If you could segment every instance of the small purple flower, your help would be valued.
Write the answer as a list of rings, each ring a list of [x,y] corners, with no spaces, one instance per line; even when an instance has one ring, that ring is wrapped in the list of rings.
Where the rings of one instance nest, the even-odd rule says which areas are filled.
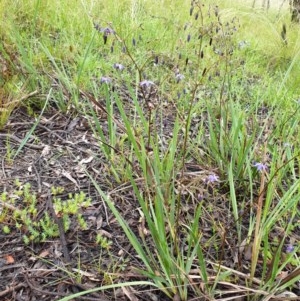
[[[154,82],[147,80],[142,80],[144,81],[140,82],[140,86],[143,88],[147,88],[152,86],[153,84],[154,86]]]
[[[108,77],[103,77],[105,76],[101,77],[100,82],[101,83],[106,84],[110,84],[112,81],[112,79]]]
[[[112,34],[115,34],[115,32],[112,28],[108,27],[103,27],[105,28],[100,27],[97,23],[95,26],[95,29],[104,34],[103,35],[104,44],[108,43],[107,42],[108,36]],[[111,52],[113,52],[113,47],[111,47]]]
[[[207,184],[212,184],[219,181],[219,177],[215,174],[212,174],[208,176],[205,181]]]
[[[125,67],[121,64],[117,63],[116,62],[113,66],[114,69],[115,67],[115,69],[120,71],[124,70]]]
[[[204,200],[204,198],[203,194],[199,193],[197,195],[197,200],[200,202]]]
[[[100,32],[101,32],[105,33],[103,34],[107,36],[111,34],[115,34],[115,32],[112,28],[108,27],[104,27],[106,28],[100,28]]]
[[[177,73],[175,76],[175,78],[177,82],[178,83],[185,78],[183,74]]]
[[[257,170],[257,171],[261,172],[263,171],[267,171],[268,169],[267,165],[263,163],[257,162],[256,161],[253,165]]]
[[[286,247],[286,252],[288,253],[292,253],[294,250],[294,246],[292,244],[288,244]]]

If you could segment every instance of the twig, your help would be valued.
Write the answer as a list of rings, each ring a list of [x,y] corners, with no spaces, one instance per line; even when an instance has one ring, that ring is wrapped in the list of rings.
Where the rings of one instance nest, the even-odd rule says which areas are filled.
[[[23,142],[23,140],[14,135],[10,134],[2,133],[0,133],[0,138],[3,138],[10,139],[18,143],[22,144]],[[26,142],[25,147],[33,148],[31,149],[39,150],[44,149],[44,145],[39,145],[27,143]]]
[[[60,218],[56,215],[53,204],[51,194],[49,191],[48,198],[48,204],[50,212],[55,222],[58,226],[60,238],[61,243],[64,256],[65,259],[67,263],[70,263],[71,261],[69,253],[67,246],[67,242],[66,240],[64,228],[62,218]]]
[[[70,296],[70,294],[66,294],[62,293],[49,291],[42,288],[36,287],[29,281],[28,276],[29,275],[24,274],[24,275],[26,282],[31,289],[41,293],[44,295],[46,294],[48,295],[64,297]],[[102,298],[100,297],[94,298],[82,296],[79,296],[80,300],[93,301],[107,301],[107,299],[106,298]],[[76,299],[75,297],[74,299]]]
[[[25,287],[25,284],[24,283],[21,283],[17,284],[18,285],[8,287],[4,290],[0,292],[0,297],[2,297],[10,293]]]

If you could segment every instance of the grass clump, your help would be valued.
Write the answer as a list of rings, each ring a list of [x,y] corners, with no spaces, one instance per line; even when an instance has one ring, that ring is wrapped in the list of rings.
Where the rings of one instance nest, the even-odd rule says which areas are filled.
[[[42,91],[55,83],[50,103],[63,111],[82,112],[86,117],[104,155],[107,184],[104,189],[90,173],[90,180],[117,220],[140,262],[137,270],[169,298],[175,300],[241,298],[259,300],[288,290],[294,290],[300,278],[299,265],[299,246],[296,233],[299,228],[299,111],[297,79],[299,44],[295,29],[285,19],[285,12],[279,17],[264,14],[243,6],[238,13],[234,10],[199,1],[183,4],[186,10],[183,14],[174,8],[182,2],[164,2],[169,15],[162,15],[155,10],[158,1],[149,4],[138,1],[125,1],[115,10],[111,11],[108,3],[100,19],[93,17],[104,7],[103,3],[87,2],[76,5],[72,12],[58,14],[52,19],[42,18],[42,7],[48,13],[59,7],[62,13],[66,8],[57,1],[53,6],[37,1],[36,6],[16,15],[15,24],[28,19],[27,13],[35,16],[33,27],[14,27],[14,35],[5,39],[15,41],[15,49],[5,51],[11,63],[23,71],[16,78],[24,89],[30,91],[36,87],[39,78]],[[19,210],[15,219],[30,232],[29,241],[51,237],[57,232],[57,228],[51,226],[51,216],[45,215],[39,223],[26,222],[28,215],[36,218],[36,199],[32,193],[24,216]],[[79,215],[79,225],[84,229],[84,222],[78,213],[79,208],[87,205],[85,195],[70,196],[65,203],[55,196],[60,191],[52,191],[55,211],[63,216],[65,231],[69,226],[68,215]],[[139,213],[140,218],[135,228],[127,221],[117,204],[121,197],[117,192],[127,190]],[[97,242],[103,249],[109,249],[112,242],[98,235]],[[254,36],[250,23],[266,30],[256,31]],[[29,187],[25,186],[21,193],[25,201]],[[44,237],[36,236],[37,228],[42,230]],[[52,35],[45,38],[41,33],[50,31]],[[286,38],[282,38],[283,25],[286,29]],[[17,52],[17,59],[12,57],[11,52]],[[71,26],[66,20],[72,16]],[[7,196],[3,194],[3,200],[7,202]]]

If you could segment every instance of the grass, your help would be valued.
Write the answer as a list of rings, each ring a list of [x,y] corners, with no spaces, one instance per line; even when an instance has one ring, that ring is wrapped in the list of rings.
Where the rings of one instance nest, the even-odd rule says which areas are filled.
[[[29,112],[34,105],[44,110],[52,106],[65,113],[82,114],[88,119],[106,160],[108,189],[103,189],[90,174],[90,180],[121,226],[141,263],[138,272],[172,300],[206,300],[244,296],[250,300],[264,300],[285,291],[294,289],[300,278],[299,244],[296,233],[299,229],[299,196],[300,192],[299,165],[300,155],[299,138],[299,63],[300,47],[299,24],[290,24],[288,11],[262,11],[238,2],[233,7],[231,2],[219,1],[218,6],[187,1],[123,1],[117,6],[111,1],[74,1],[71,11],[66,2],[29,0],[12,4],[4,0],[0,3],[1,19],[1,56],[2,68],[0,121],[3,127],[16,103],[26,106]],[[113,191],[128,184],[141,216],[139,229],[133,229],[114,203],[117,199]],[[104,114],[107,122],[105,130],[98,115],[99,110]],[[282,38],[283,24],[287,27],[286,40]],[[235,289],[231,296],[229,290],[233,286]],[[121,286],[115,278],[115,287]]]

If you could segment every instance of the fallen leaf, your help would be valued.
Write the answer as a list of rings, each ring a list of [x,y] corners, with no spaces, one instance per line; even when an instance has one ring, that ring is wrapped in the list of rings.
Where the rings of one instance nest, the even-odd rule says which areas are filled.
[[[252,246],[251,244],[245,247],[244,258],[246,261],[250,261],[252,257]]]
[[[12,257],[14,256],[9,255],[5,255],[6,262],[7,264],[11,264],[15,262],[14,258]]]
[[[78,163],[80,164],[86,164],[91,162],[94,158],[93,156],[88,157],[90,158],[83,159]]]
[[[43,250],[39,255],[39,257],[44,258],[45,258],[49,255],[49,251],[47,250]]]
[[[41,153],[42,158],[43,157],[47,156],[50,152],[50,146],[48,145],[46,145],[43,149]]]
[[[276,277],[277,280],[281,280],[288,276],[289,272],[287,271],[281,271]]]
[[[129,300],[134,301],[138,301],[137,297],[134,294],[134,290],[130,287],[122,287],[122,289],[123,293],[127,296]]]
[[[72,182],[78,187],[79,187],[77,182],[71,175],[71,174],[65,171],[62,171],[62,175],[64,176]]]

